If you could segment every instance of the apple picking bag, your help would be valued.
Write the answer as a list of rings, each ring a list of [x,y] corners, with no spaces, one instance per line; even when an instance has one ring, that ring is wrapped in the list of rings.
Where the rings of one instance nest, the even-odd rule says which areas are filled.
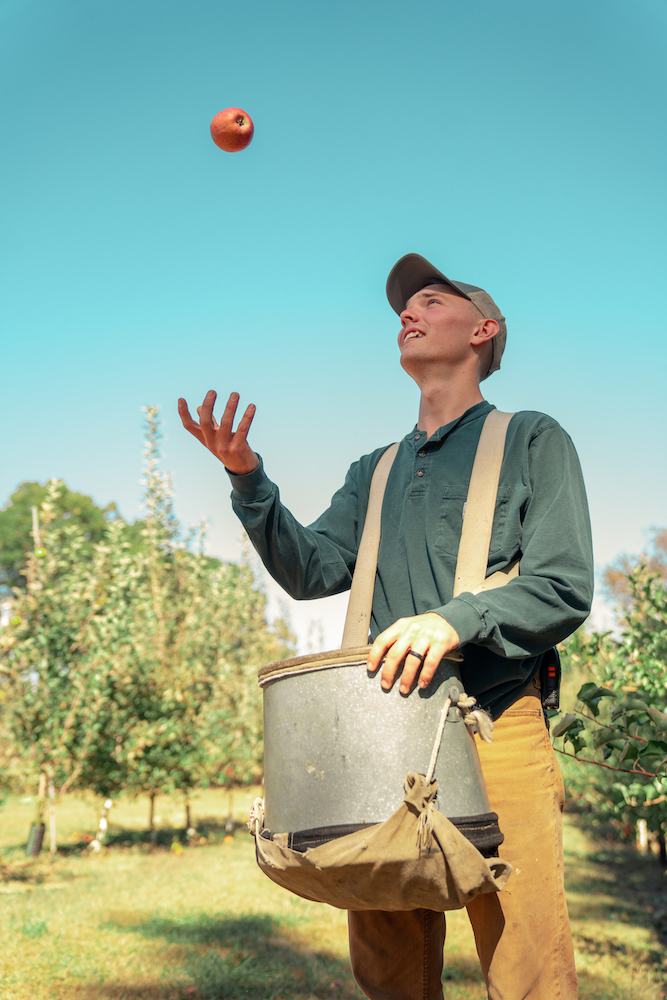
[[[270,879],[299,896],[349,910],[410,910],[420,908],[442,911],[463,907],[478,894],[501,891],[513,870],[511,864],[497,857],[486,857],[472,841],[501,844],[496,814],[488,813],[488,829],[468,831],[463,823],[449,819],[437,809],[438,782],[433,776],[441,744],[447,741],[448,721],[463,721],[489,743],[493,725],[488,715],[476,708],[476,700],[467,696],[455,679],[448,685],[433,744],[430,762],[425,775],[409,770],[404,780],[404,799],[386,820],[346,833],[343,826],[327,840],[315,829],[311,841],[290,833],[266,830],[264,800],[256,799],[247,825],[255,838],[257,864]],[[454,595],[466,591],[478,592],[503,585],[518,574],[518,563],[485,579],[494,510],[507,427],[512,415],[493,410],[486,419],[475,457],[457,563]],[[386,483],[398,446],[393,444],[382,456],[372,478],[367,514],[355,568],[341,652],[315,655],[320,664],[309,665],[307,656],[266,666],[260,672],[260,687],[273,679],[342,664],[353,670],[363,670],[369,647],[362,644],[367,641],[380,535],[381,506]],[[368,798],[370,813],[375,791],[363,774],[355,772],[348,785],[351,796]],[[373,718],[366,720],[369,747],[378,734]],[[456,652],[447,659],[461,659]],[[457,773],[446,779],[457,781]]]

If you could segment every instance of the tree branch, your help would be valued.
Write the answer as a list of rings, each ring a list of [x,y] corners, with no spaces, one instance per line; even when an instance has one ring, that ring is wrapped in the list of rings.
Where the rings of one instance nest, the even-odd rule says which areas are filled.
[[[594,760],[578,757],[577,755],[555,747],[556,752],[572,758],[581,763],[592,764],[596,766],[626,774],[636,774],[640,776],[651,777],[660,777],[660,773],[647,772],[642,768],[638,769],[634,767],[630,769],[626,769],[613,766]]]

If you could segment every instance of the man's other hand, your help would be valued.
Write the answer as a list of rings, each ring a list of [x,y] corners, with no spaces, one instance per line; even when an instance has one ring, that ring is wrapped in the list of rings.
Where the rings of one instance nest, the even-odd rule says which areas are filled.
[[[213,410],[217,395],[214,390],[209,390],[206,395],[202,405],[197,408],[199,424],[191,417],[186,401],[181,398],[178,402],[178,410],[184,427],[223,463],[229,472],[236,475],[246,475],[259,466],[259,457],[250,448],[247,442],[247,437],[256,409],[254,403],[248,406],[235,431],[232,428],[239,401],[239,395],[233,391],[230,396],[219,424],[213,416]]]
[[[367,667],[372,673],[379,668],[382,658],[386,655],[381,677],[382,686],[386,691],[392,686],[399,666],[405,660],[401,675],[399,691],[403,694],[409,693],[419,674],[419,688],[426,688],[431,681],[442,658],[459,647],[459,636],[449,623],[437,613],[431,612],[425,614],[399,619],[377,637],[370,650]]]

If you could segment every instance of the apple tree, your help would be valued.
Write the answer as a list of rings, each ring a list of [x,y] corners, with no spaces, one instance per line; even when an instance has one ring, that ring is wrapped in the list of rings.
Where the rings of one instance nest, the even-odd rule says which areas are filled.
[[[37,817],[40,822],[45,805],[44,794],[48,788],[52,810],[59,797],[80,782],[87,759],[106,720],[112,694],[116,622],[110,609],[114,607],[117,620],[127,620],[127,581],[118,575],[115,556],[122,547],[120,524],[108,527],[106,540],[96,543],[88,559],[81,556],[87,541],[81,526],[58,517],[58,502],[63,484],[52,480],[40,508],[40,543],[29,555],[25,569],[26,589],[17,592],[8,624],[0,634],[0,670],[3,698],[3,726],[10,745],[6,750],[13,762],[19,762],[24,782],[41,788]]]
[[[20,484],[0,510],[0,588],[8,597],[15,587],[25,588],[27,580],[25,573],[28,555],[34,549],[34,540],[32,536],[32,507],[40,508],[48,495],[52,519],[75,524],[81,529],[82,535],[78,558],[90,559],[95,545],[105,537],[108,525],[116,520],[122,524],[128,541],[134,549],[141,543],[141,523],[127,524],[120,516],[115,503],[100,507],[86,494],[70,490],[62,480],[56,493],[51,492],[49,484],[26,481]]]
[[[181,792],[187,802],[192,789],[231,781],[246,783],[260,776],[263,753],[261,696],[257,686],[257,668],[267,661],[291,655],[294,643],[284,622],[267,623],[265,598],[247,561],[223,564],[204,555],[205,527],[183,539],[174,510],[171,478],[160,471],[160,432],[157,409],[147,407],[144,483],[145,528],[142,549],[135,556],[131,619],[131,641],[116,656],[112,715],[88,758],[84,782],[106,797],[121,788],[135,794],[148,794],[152,804],[157,793]]]
[[[569,775],[571,790],[589,803],[597,815],[631,832],[638,820],[644,820],[663,847],[667,825],[667,588],[664,581],[646,566],[640,566],[627,575],[627,591],[630,597],[621,621],[620,635],[576,633],[566,644],[566,654],[572,663],[587,664],[593,677],[580,688],[576,709],[558,720],[552,730],[556,748],[574,758],[581,767]]]

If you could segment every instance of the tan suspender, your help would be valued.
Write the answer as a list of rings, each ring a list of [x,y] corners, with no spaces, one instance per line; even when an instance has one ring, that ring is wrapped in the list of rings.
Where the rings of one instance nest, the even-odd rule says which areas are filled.
[[[516,565],[516,571],[509,575],[509,569],[500,573],[498,582],[488,585],[497,574],[485,581],[499,480],[503,457],[507,429],[513,414],[492,410],[486,418],[478,444],[469,485],[456,568],[453,597],[463,592],[477,592],[501,585],[518,574],[518,561]]]
[[[499,480],[507,428],[513,415],[492,410],[486,418],[477,448],[470,481],[455,574],[454,597],[463,592],[477,593],[501,586],[519,574],[518,558],[508,567],[485,578]],[[367,512],[352,582],[341,648],[346,649],[367,645],[380,538],[382,502],[390,470],[399,447],[397,442],[386,450],[377,464],[371,483]]]
[[[389,473],[400,444],[396,443],[388,448],[381,457],[375,469],[371,482],[367,511],[352,582],[341,648],[345,649],[364,646],[368,643],[368,637],[380,539],[382,503]]]

